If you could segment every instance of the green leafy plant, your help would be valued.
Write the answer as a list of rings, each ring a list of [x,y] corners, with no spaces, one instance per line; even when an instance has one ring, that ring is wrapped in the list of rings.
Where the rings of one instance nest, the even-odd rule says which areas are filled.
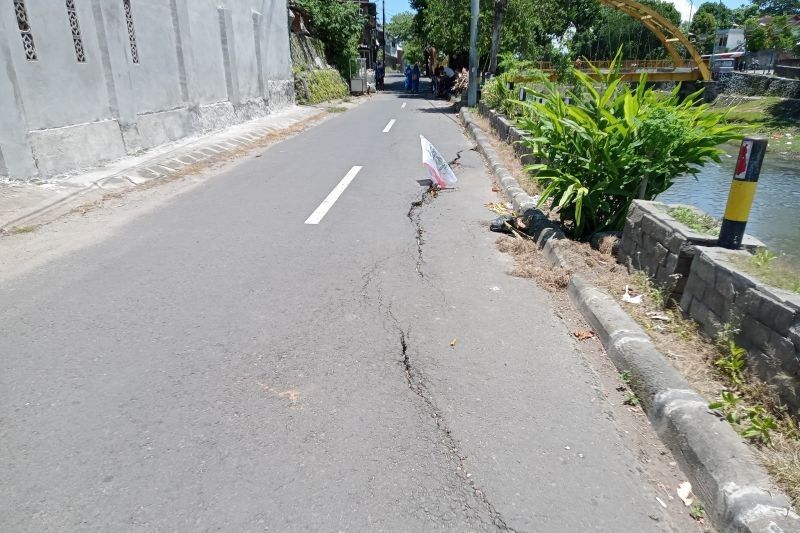
[[[702,213],[690,207],[676,207],[668,210],[668,214],[691,229],[699,233],[714,236],[718,235],[721,227],[721,222],[718,218]]]
[[[757,268],[766,268],[770,266],[774,260],[778,258],[778,256],[765,248],[760,249],[752,256],[751,261],[753,265]]]
[[[546,79],[541,79],[542,90],[531,89],[531,93],[542,101],[514,102],[522,111],[517,124],[531,135],[525,142],[534,154],[546,162],[527,167],[543,189],[538,205],[548,202],[557,209],[561,220],[572,225],[575,237],[581,238],[597,231],[622,229],[629,206],[635,198],[652,199],[670,187],[676,177],[687,174],[696,174],[701,166],[710,161],[721,161],[719,145],[738,136],[737,128],[724,124],[724,113],[710,111],[707,105],[696,105],[697,92],[681,102],[678,87],[666,97],[647,87],[647,78],[643,74],[635,88],[623,83],[616,67],[622,60],[618,54],[606,75],[592,65],[593,76],[572,68],[577,83],[574,88],[565,90]]]
[[[635,407],[640,405],[640,400],[636,394],[632,392],[629,391],[626,396],[623,402],[623,404]]]
[[[351,58],[358,57],[358,46],[364,27],[364,18],[357,3],[325,0],[295,0],[296,4],[307,12],[311,16],[308,22],[311,33],[320,39],[324,44],[327,59],[329,63],[335,65],[343,76],[348,76],[349,63]]]
[[[744,384],[743,374],[747,361],[747,350],[736,345],[734,341],[730,339],[728,352],[723,355],[714,362],[715,366],[719,369],[721,373],[731,380],[735,385],[740,386]]]
[[[747,424],[742,430],[741,435],[748,439],[758,441],[767,445],[772,445],[771,433],[779,428],[774,417],[768,414],[764,408],[760,406],[755,406],[747,409]]]
[[[703,505],[698,503],[699,504],[693,504],[690,509],[689,513],[690,517],[697,521],[703,520],[705,517],[705,510]]]
[[[621,371],[620,376],[621,380],[626,384],[630,384],[631,379],[631,375],[630,371],[626,370],[622,372]]]
[[[732,391],[723,391],[718,401],[710,403],[708,407],[711,409],[720,411],[728,422],[735,425],[739,423],[739,404],[742,400]]]

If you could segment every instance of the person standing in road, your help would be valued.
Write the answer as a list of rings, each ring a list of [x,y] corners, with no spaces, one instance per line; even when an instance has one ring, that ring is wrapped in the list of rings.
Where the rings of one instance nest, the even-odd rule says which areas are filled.
[[[412,93],[418,93],[419,91],[420,71],[419,62],[416,62],[412,70]]]
[[[404,88],[406,92],[407,92],[411,91],[412,87],[412,71],[411,66],[407,64],[404,72],[405,76]]]
[[[385,65],[382,61],[378,61],[376,67],[375,71],[376,85],[376,90],[384,90],[385,69]]]

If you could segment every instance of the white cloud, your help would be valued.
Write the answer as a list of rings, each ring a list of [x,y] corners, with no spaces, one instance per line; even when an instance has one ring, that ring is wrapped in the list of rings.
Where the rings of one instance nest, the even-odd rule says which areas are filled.
[[[696,4],[693,9],[689,1],[690,0],[672,0],[672,2],[675,6],[675,7],[681,15],[681,19],[684,21],[688,21],[690,18],[690,11],[692,15],[701,2],[700,0],[696,0]]]

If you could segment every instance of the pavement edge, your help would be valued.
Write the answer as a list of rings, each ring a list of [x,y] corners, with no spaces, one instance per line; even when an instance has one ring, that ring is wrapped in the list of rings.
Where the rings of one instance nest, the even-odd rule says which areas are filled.
[[[787,496],[775,487],[765,470],[757,463],[753,454],[730,425],[709,410],[707,401],[691,388],[686,380],[656,348],[645,331],[633,320],[615,300],[578,274],[572,274],[567,291],[573,304],[598,335],[609,356],[619,371],[628,371],[631,376],[630,386],[638,396],[657,434],[678,460],[682,470],[692,482],[693,490],[705,505],[714,525],[722,531],[751,532],[783,532],[800,531],[800,516],[794,511]],[[554,266],[569,270],[569,262],[563,249],[565,236],[536,206],[534,199],[522,190],[517,181],[503,165],[487,136],[474,121],[469,110],[461,109],[460,114],[462,122],[496,176],[506,196],[522,215],[538,222],[534,236],[548,261]]]

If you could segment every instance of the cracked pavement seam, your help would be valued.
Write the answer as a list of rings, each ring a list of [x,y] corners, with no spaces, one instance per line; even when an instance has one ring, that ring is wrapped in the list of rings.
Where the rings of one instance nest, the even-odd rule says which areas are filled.
[[[421,220],[421,209],[419,209],[438,195],[437,191],[432,185],[423,192],[421,198],[418,200],[411,202],[407,215],[408,219],[415,225],[415,237],[417,245],[416,272],[421,278],[425,277],[421,267],[424,262],[423,256],[424,230]]]
[[[410,332],[402,328],[390,308],[387,308],[387,313],[398,331],[406,381],[410,390],[422,400],[442,437],[442,442],[458,465],[457,475],[467,484],[486,509],[494,525],[498,530],[516,533],[516,530],[507,525],[504,519],[477,484],[471,477],[466,468],[466,456],[459,451],[458,445],[450,430],[445,423],[443,415],[434,402],[424,383],[424,377],[414,368],[410,354]]]

